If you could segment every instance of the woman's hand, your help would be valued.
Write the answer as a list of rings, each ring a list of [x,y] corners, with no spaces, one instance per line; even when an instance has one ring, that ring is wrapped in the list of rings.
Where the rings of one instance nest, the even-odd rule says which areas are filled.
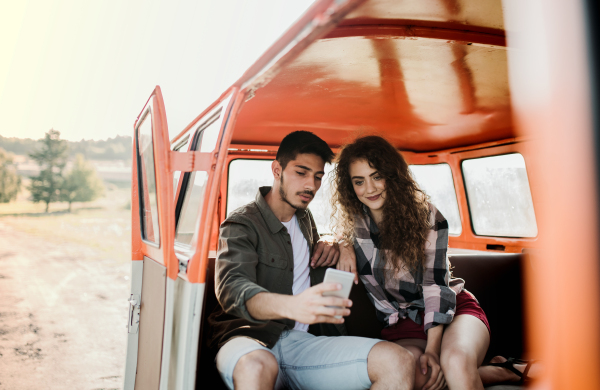
[[[356,269],[356,257],[353,246],[343,243],[339,245],[340,252],[340,256],[336,268],[340,270],[354,273],[355,277],[354,283],[358,285],[358,275]]]
[[[425,384],[422,388],[422,390],[440,390],[445,388],[446,384],[445,380],[439,361],[439,356],[433,353],[425,351],[420,357],[419,360],[421,371],[425,376],[428,371],[428,366],[431,371],[430,379]]]

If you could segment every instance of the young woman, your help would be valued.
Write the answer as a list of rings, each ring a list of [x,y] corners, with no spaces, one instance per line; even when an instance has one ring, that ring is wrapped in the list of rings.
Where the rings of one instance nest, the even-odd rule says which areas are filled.
[[[473,295],[464,289],[464,280],[451,278],[446,252],[448,245],[448,223],[415,182],[404,159],[390,143],[378,136],[361,137],[341,150],[333,179],[334,194],[332,198],[333,219],[340,228],[337,233],[343,240],[339,269],[358,273],[376,309],[378,319],[385,324],[381,338],[398,343],[412,352],[416,360],[416,375],[415,388],[427,390],[443,389],[447,385],[451,390],[483,389],[484,384],[521,379],[507,368],[491,366],[480,367],[490,342],[490,330],[486,316]],[[507,360],[497,356],[491,361],[501,364]],[[518,367],[520,373],[527,368],[523,365]]]

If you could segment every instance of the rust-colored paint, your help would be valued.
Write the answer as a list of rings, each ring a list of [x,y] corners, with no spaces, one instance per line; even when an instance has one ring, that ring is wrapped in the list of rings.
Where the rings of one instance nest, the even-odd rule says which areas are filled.
[[[143,261],[143,256],[141,246],[142,245],[140,219],[139,198],[138,182],[137,153],[136,143],[134,140],[132,147],[132,178],[131,185],[132,189],[131,198],[131,214],[132,218],[131,222],[132,242],[132,261]],[[134,125],[134,133],[136,127],[137,121]]]
[[[204,283],[206,276],[206,268],[208,265],[208,257],[210,244],[210,240],[214,226],[214,217],[218,200],[218,190],[224,163],[227,154],[226,152],[228,143],[227,134],[233,126],[234,121],[229,119],[232,112],[236,112],[241,101],[240,96],[239,89],[234,87],[230,90],[231,98],[226,107],[223,107],[223,112],[224,118],[222,122],[217,145],[214,155],[214,158],[210,165],[202,169],[208,171],[207,185],[204,199],[206,200],[202,206],[201,218],[197,223],[196,235],[194,241],[194,253],[190,259],[188,266],[188,280],[193,283]],[[224,100],[228,96],[222,96],[219,103]]]
[[[594,160],[594,140],[592,132],[591,100],[589,88],[591,75],[599,70],[589,68],[582,1],[547,0],[543,2],[506,2],[507,23],[515,33],[508,29],[508,44],[517,48],[509,66],[514,80],[511,84],[517,131],[533,140],[528,146],[530,158],[531,180],[538,189],[535,203],[539,232],[537,252],[532,255],[532,266],[526,273],[528,339],[535,358],[540,359],[548,370],[535,389],[600,389],[600,334],[598,327],[600,320],[600,305],[598,235],[598,212],[597,173]]]
[[[299,128],[319,133],[329,145],[338,146],[346,142],[353,133],[375,131],[383,133],[399,148],[417,152],[443,150],[467,144],[476,144],[514,137],[508,82],[506,49],[502,46],[468,44],[464,42],[416,38],[383,38],[376,35],[346,38],[324,39],[314,43],[281,70],[269,84],[256,91],[254,96],[241,109],[232,142],[242,144],[277,145],[284,135]]]
[[[170,154],[168,130],[164,104],[160,87],[157,86],[138,117],[134,126],[135,132],[133,153],[132,192],[132,236],[133,260],[139,260],[145,256],[167,267],[167,276],[172,279],[176,279],[178,272],[178,262],[174,252],[174,225],[173,182],[172,172],[168,169],[170,165]],[[139,121],[149,108],[152,124],[152,136],[155,167],[168,167],[164,169],[155,169],[158,220],[160,232],[160,241],[158,245],[142,239],[140,215],[140,191],[138,187],[137,144],[138,131],[137,126]]]

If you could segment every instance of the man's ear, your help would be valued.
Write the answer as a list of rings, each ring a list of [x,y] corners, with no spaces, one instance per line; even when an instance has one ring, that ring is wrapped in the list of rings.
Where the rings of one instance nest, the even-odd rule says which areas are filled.
[[[275,159],[272,163],[272,167],[271,165],[273,175],[275,180],[280,180],[281,175],[283,170],[281,164],[276,160]]]

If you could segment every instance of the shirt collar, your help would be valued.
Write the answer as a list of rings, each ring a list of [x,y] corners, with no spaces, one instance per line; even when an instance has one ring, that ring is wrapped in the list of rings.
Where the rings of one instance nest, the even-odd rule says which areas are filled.
[[[366,221],[368,226],[371,233],[375,234],[379,234],[379,229],[374,221],[371,217],[368,207],[364,204],[362,206],[363,214],[362,218]]]
[[[269,228],[272,234],[274,234],[280,231],[284,226],[279,219],[275,216],[270,207],[266,201],[264,197],[271,191],[272,187],[269,186],[259,187],[255,200],[261,213]],[[299,220],[305,217],[307,211],[305,210],[298,209],[295,214]]]

